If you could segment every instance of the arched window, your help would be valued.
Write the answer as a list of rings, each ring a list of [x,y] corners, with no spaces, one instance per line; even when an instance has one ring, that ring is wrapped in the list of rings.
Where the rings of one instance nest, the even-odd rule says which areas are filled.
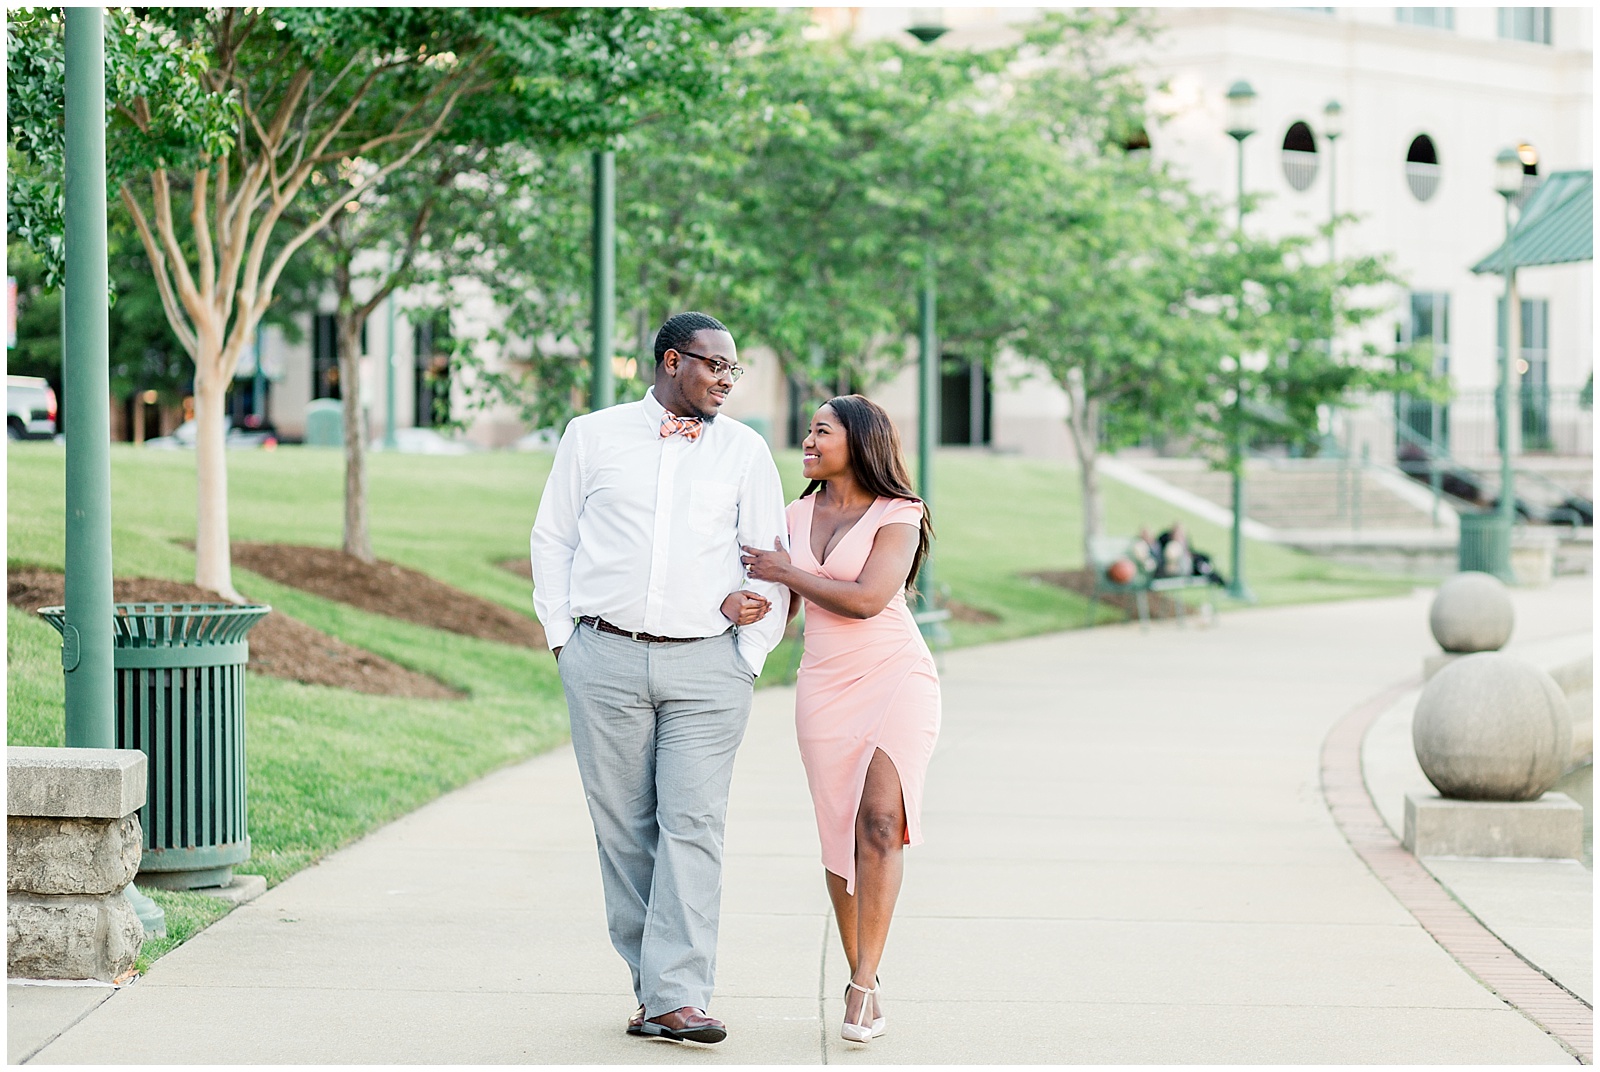
[[[1412,193],[1419,201],[1427,202],[1436,192],[1440,182],[1441,170],[1434,142],[1427,134],[1420,134],[1410,143],[1405,164],[1407,182]]]
[[[1296,121],[1288,128],[1282,144],[1282,168],[1287,181],[1296,191],[1304,191],[1312,185],[1318,172],[1319,162],[1315,140],[1309,125],[1303,121]]]

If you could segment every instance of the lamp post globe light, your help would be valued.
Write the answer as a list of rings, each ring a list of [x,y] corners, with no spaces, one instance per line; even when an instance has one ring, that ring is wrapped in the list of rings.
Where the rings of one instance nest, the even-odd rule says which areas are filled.
[[[919,380],[918,493],[927,509],[931,510],[933,457],[939,431],[940,391],[936,310],[937,292],[936,267],[930,238],[924,253],[924,276],[919,301]],[[917,578],[916,616],[925,638],[935,644],[947,643],[948,633],[940,616],[935,614],[934,598],[936,590],[933,553],[931,547]],[[911,12],[911,23],[907,31],[925,45],[931,45],[948,31],[938,9],[913,8]]]
[[[1511,215],[1512,203],[1523,190],[1524,160],[1519,150],[1526,147],[1501,149],[1495,160],[1495,189],[1503,197],[1505,234],[1503,270],[1505,286],[1501,322],[1501,369],[1499,427],[1499,442],[1501,457],[1501,480],[1499,510],[1500,539],[1496,541],[1497,557],[1493,571],[1504,580],[1510,581],[1510,542],[1515,520],[1515,490],[1512,466],[1513,388],[1516,355],[1512,351],[1515,288],[1514,232]]]
[[[1247,442],[1244,420],[1243,392],[1244,384],[1243,353],[1236,355],[1235,423],[1236,427],[1235,461],[1232,476],[1231,578],[1227,589],[1230,596],[1241,601],[1254,601],[1244,579],[1242,522],[1245,509],[1244,470]],[[1244,204],[1244,141],[1256,132],[1255,102],[1257,95],[1247,80],[1237,80],[1227,91],[1227,134],[1235,139],[1237,148],[1237,231],[1241,241],[1243,236]]]

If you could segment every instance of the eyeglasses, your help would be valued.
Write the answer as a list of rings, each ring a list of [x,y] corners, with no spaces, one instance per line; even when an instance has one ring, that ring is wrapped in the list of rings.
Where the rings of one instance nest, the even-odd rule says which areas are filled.
[[[681,355],[696,358],[707,363],[713,374],[719,378],[726,374],[735,382],[739,380],[745,372],[744,368],[736,364],[731,364],[723,360],[706,356],[684,350],[673,348]]]

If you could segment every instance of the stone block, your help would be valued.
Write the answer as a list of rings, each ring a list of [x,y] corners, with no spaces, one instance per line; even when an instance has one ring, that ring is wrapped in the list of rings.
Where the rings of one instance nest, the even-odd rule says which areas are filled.
[[[1583,807],[1563,793],[1548,792],[1536,800],[1518,802],[1450,800],[1430,793],[1408,792],[1405,799],[1403,845],[1416,856],[1582,858]]]
[[[7,782],[8,816],[120,819],[137,811],[145,804],[147,785],[147,759],[142,751],[127,749],[8,747]]]
[[[136,815],[114,820],[53,818],[21,816],[7,817],[7,892],[70,895],[96,895],[114,893],[127,885],[138,871],[142,848],[142,832]]]
[[[132,907],[119,892],[108,896],[44,897],[16,892],[7,896],[7,931],[8,977],[36,979],[96,979],[110,982],[132,969],[143,939],[143,929]]]

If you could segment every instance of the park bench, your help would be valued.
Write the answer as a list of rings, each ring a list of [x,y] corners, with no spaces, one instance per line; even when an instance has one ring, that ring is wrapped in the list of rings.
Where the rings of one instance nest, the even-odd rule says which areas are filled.
[[[1142,630],[1149,626],[1149,592],[1174,593],[1187,589],[1208,589],[1206,604],[1211,608],[1212,602],[1209,591],[1213,586],[1209,578],[1196,576],[1157,577],[1135,558],[1131,551],[1134,538],[1118,536],[1095,536],[1090,539],[1088,567],[1093,579],[1087,614],[1087,625],[1093,627],[1098,600],[1105,595],[1133,595]],[[1107,573],[1112,564],[1124,558],[1134,565],[1134,578],[1124,583],[1114,582]],[[1179,619],[1186,617],[1187,603],[1180,597],[1173,597]]]

